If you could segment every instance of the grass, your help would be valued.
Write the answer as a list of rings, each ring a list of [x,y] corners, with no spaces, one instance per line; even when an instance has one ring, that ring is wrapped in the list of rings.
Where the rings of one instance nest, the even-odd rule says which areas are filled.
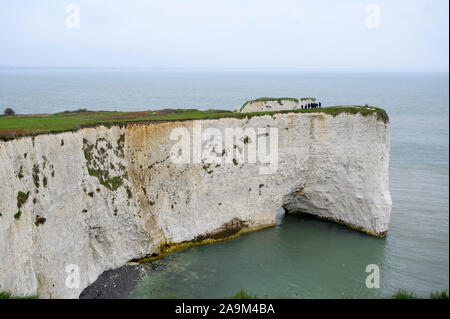
[[[395,294],[390,298],[393,299],[449,299],[448,291],[444,291],[432,293],[431,292],[428,298],[420,297],[416,296],[414,293],[401,290]],[[257,295],[253,295],[249,293],[242,289],[237,293],[237,294],[230,298],[233,299],[263,299]]]
[[[426,299],[426,298],[416,296],[414,293],[406,291],[400,290],[400,291],[393,295],[392,298],[395,299]],[[447,291],[442,291],[435,293],[431,293],[427,299],[450,299]]]
[[[449,299],[449,295],[447,291],[444,291],[436,293],[431,293],[430,295],[430,299]]]
[[[395,299],[419,299],[419,298],[415,296],[412,292],[402,291],[400,291],[395,294],[394,294],[392,298]]]
[[[12,296],[10,293],[6,292],[0,292],[0,299],[38,299],[38,296],[28,296],[22,297]]]
[[[48,134],[79,130],[80,128],[97,126],[100,125],[111,126],[115,125],[124,126],[131,123],[142,122],[175,121],[206,119],[216,119],[229,117],[241,119],[255,116],[270,115],[286,113],[316,113],[321,112],[335,116],[341,113],[344,113],[368,115],[376,112],[379,118],[385,122],[389,121],[387,114],[383,109],[373,107],[351,106],[335,106],[333,107],[325,107],[320,109],[271,111],[265,112],[240,113],[224,110],[212,110],[202,111],[194,109],[178,109],[153,111],[133,112],[110,112],[106,111],[96,112],[64,113],[37,115],[19,115],[7,117],[0,115],[0,140],[8,140],[24,136],[34,136],[42,134]]]
[[[231,298],[232,299],[261,299],[256,295],[252,295],[246,292],[245,290],[241,289],[238,293]]]
[[[401,290],[395,294],[390,298],[393,299],[449,299],[449,296],[447,291],[443,291],[439,292],[431,293],[428,298],[420,297],[416,296],[414,293]],[[253,295],[249,293],[242,289],[238,292],[238,293],[231,298],[232,299],[263,299],[257,295]]]

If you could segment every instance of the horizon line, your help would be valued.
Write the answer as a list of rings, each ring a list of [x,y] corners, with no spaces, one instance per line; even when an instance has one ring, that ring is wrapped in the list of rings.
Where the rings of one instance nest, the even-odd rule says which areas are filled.
[[[239,70],[258,71],[296,71],[307,72],[330,73],[348,72],[351,73],[449,73],[449,69],[432,69],[428,70],[416,69],[395,69],[391,70],[375,69],[360,69],[338,68],[328,68],[324,69],[312,68],[288,67],[176,67],[154,66],[22,66],[0,65],[0,69],[94,69],[99,69],[122,70],[127,69],[140,70],[208,70],[235,71]]]

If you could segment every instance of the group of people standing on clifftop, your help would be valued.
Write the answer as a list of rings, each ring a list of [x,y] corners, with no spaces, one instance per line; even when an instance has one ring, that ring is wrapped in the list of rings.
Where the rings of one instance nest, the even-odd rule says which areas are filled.
[[[303,105],[301,105],[301,109],[312,109],[321,108],[321,102],[317,103],[310,103]]]

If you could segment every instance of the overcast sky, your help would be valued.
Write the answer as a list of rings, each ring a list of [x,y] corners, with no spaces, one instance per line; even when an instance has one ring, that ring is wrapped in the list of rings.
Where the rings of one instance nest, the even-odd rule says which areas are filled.
[[[449,47],[449,0],[398,0],[394,1],[328,0],[301,1],[297,0],[118,0],[22,0],[18,1],[0,0],[0,66],[135,67],[204,68],[295,68],[309,70],[401,71],[448,71]],[[66,5],[73,3],[79,8],[79,28],[76,19],[76,9],[66,13]]]

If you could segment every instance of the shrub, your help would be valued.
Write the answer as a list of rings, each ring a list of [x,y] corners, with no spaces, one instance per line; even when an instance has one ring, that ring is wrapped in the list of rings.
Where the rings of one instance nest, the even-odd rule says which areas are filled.
[[[400,291],[393,295],[393,299],[418,299],[412,292],[404,291],[405,290],[400,290]]]
[[[246,292],[245,290],[241,289],[236,295],[231,298],[234,299],[259,299],[257,295],[253,295]]]
[[[30,192],[25,193],[20,191],[19,190],[17,197],[17,206],[19,209],[27,202]]]
[[[19,219],[22,213],[21,211],[18,211],[14,216],[15,219]]]
[[[393,299],[426,299],[427,297],[420,296],[416,296],[414,293],[402,290],[401,290],[392,296]],[[447,291],[442,291],[440,292],[434,292],[430,293],[429,299],[449,299],[449,296]]]
[[[430,299],[449,299],[449,296],[447,291],[441,291],[443,292],[439,292],[431,293],[430,295]]]
[[[35,225],[37,226],[42,225],[46,222],[46,218],[42,217],[38,215],[37,217],[36,215],[35,221]]]
[[[7,116],[13,116],[15,115],[15,111],[10,108],[6,108],[4,112],[4,115]]]

